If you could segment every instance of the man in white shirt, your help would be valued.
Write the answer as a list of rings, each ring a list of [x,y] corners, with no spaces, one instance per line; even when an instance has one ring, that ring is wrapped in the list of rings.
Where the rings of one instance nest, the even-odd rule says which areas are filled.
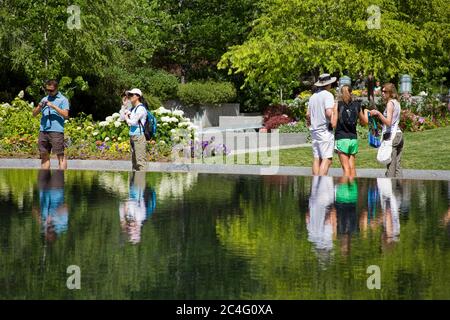
[[[327,175],[330,166],[331,166],[334,149],[334,135],[330,124],[334,103],[334,96],[329,90],[331,89],[331,85],[336,81],[336,77],[332,77],[328,74],[323,74],[319,77],[319,81],[314,84],[318,89],[310,98],[307,111],[307,120],[310,126],[310,130],[312,138],[313,162],[312,171],[313,175]]]

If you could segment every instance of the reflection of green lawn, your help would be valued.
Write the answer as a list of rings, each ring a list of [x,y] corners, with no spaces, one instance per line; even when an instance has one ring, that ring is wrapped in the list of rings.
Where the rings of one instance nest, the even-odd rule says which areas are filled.
[[[405,145],[402,160],[402,167],[405,169],[422,169],[445,170],[450,170],[450,126],[446,127],[414,133],[410,132],[404,133]],[[279,161],[281,165],[290,166],[311,167],[312,155],[311,147],[304,147],[300,148],[279,150]],[[360,140],[359,146],[360,150],[357,157],[357,167],[362,168],[383,168],[385,167],[377,163],[376,158],[377,149],[369,147],[366,140]],[[332,167],[340,167],[339,159],[335,155]],[[246,164],[250,164],[246,155]],[[233,162],[237,163],[236,156]],[[230,162],[230,159],[226,159]]]

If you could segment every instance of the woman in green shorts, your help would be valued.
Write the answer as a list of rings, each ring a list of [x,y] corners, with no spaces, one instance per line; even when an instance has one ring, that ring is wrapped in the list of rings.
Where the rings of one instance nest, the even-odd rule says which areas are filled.
[[[367,125],[368,121],[368,111],[361,108],[360,102],[352,99],[352,88],[348,85],[344,85],[341,89],[340,99],[335,103],[331,120],[332,125],[335,130],[335,140],[336,144],[335,148],[339,156],[344,176],[355,177],[356,173],[355,158],[358,151],[357,129],[356,129],[358,118],[362,125]]]

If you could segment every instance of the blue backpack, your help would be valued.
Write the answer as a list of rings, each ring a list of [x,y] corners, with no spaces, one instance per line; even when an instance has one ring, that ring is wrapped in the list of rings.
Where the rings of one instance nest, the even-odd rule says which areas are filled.
[[[144,125],[139,121],[140,126],[143,130],[144,131],[144,135],[147,141],[151,140],[156,134],[157,130],[157,120],[155,116],[143,105],[142,106],[146,109],[147,113],[147,120]]]

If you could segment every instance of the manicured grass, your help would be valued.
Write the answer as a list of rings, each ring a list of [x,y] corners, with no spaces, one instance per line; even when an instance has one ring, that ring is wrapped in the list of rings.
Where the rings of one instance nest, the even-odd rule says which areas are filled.
[[[404,133],[404,149],[402,159],[402,167],[405,169],[422,169],[445,170],[450,170],[450,126],[446,127],[414,133],[410,132]],[[302,148],[279,150],[280,165],[291,166],[310,167],[312,163],[312,154],[311,147],[304,147]],[[376,161],[376,157],[377,149],[368,146],[367,140],[359,140],[359,147],[360,149],[356,159],[358,168],[385,168]],[[340,168],[340,163],[337,153],[333,159],[332,167]]]

